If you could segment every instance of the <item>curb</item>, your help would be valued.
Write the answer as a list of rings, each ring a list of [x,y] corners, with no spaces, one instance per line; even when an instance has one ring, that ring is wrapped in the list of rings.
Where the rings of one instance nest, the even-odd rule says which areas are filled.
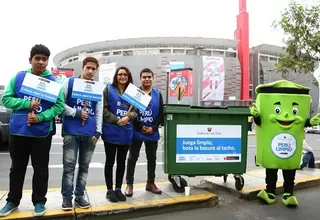
[[[180,211],[188,209],[203,208],[203,207],[214,206],[218,203],[218,197],[213,193],[208,192],[204,189],[198,189],[195,186],[195,191],[199,192],[188,196],[182,194],[172,193],[167,191],[163,192],[165,198],[149,197],[139,197],[134,201],[127,200],[126,202],[112,203],[107,204],[101,203],[97,203],[88,209],[75,208],[69,211],[63,211],[60,206],[55,205],[47,208],[46,214],[41,218],[48,219],[104,219],[108,218],[108,220],[115,219],[121,219],[154,215],[155,213],[162,214],[174,211]],[[28,209],[28,211],[15,212],[6,217],[1,217],[0,219],[34,219],[33,210]],[[87,188],[90,190],[100,190],[103,186],[93,186]],[[55,193],[59,190],[57,188],[53,188],[48,191]],[[162,182],[157,185],[164,185],[172,186],[166,182]]]
[[[202,180],[205,185],[212,191],[218,189],[226,190],[227,191],[242,199],[249,200],[255,200],[257,199],[256,195],[263,189],[265,189],[265,184],[263,185],[244,188],[242,191],[237,191],[236,189],[227,187],[207,180]],[[318,176],[313,176],[302,178],[295,180],[295,186],[294,190],[296,191],[297,190],[315,187],[320,185],[320,175],[316,175]],[[282,183],[277,183],[276,190],[276,194],[282,194],[283,192],[283,183],[281,182]]]
[[[41,218],[50,219],[56,219],[54,220],[63,219],[108,219],[108,220],[121,218],[122,219],[126,216],[132,218],[158,214],[162,214],[174,211],[180,211],[206,207],[211,206],[215,206],[218,202],[218,198],[215,194],[211,193],[202,194],[186,196],[164,199],[144,201],[129,203],[114,204],[98,206],[95,206],[88,209],[81,209],[77,208],[72,211],[54,210],[47,210],[45,215]],[[23,212],[21,213],[13,213],[6,217],[0,218],[1,219],[33,219],[33,212]]]

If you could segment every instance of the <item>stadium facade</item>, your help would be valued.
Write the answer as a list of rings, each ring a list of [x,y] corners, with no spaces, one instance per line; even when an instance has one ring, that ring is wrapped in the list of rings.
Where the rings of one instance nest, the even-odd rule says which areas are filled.
[[[167,93],[167,74],[171,69],[192,68],[192,73],[185,74],[183,70],[175,72],[169,76],[169,83],[173,90],[178,80],[183,83],[188,92],[180,103],[185,104],[202,105],[206,103],[220,104],[227,100],[240,100],[241,90],[241,72],[237,49],[239,41],[230,39],[201,38],[193,37],[153,37],[149,38],[143,38],[112,40],[93,43],[77,46],[63,51],[54,56],[53,61],[57,68],[72,68],[77,76],[81,71],[81,67],[83,59],[88,56],[96,57],[101,63],[100,74],[96,74],[96,80],[104,81],[102,70],[107,66],[113,66],[112,73],[116,67],[123,66],[127,66],[131,71],[133,75],[134,84],[139,85],[139,74],[142,69],[147,67],[153,70],[155,74],[155,87],[160,88],[165,98]],[[281,51],[281,47],[266,44],[251,48],[250,55],[250,97],[255,100],[255,95],[254,88],[259,84],[277,80],[282,78],[281,74],[278,74],[275,69],[275,65],[278,59],[275,55]],[[312,88],[313,105],[315,109],[318,107],[319,89],[311,83],[315,80],[312,75],[298,74],[291,73],[289,77],[291,80],[308,86]],[[173,91],[169,88],[168,97],[169,103],[177,103],[177,99]]]

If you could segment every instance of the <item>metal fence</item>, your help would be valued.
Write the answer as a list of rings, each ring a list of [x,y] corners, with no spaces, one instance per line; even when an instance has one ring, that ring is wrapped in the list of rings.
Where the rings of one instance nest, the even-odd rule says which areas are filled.
[[[236,106],[251,107],[255,100],[218,100],[214,101],[201,101],[201,106],[208,107],[223,107]]]

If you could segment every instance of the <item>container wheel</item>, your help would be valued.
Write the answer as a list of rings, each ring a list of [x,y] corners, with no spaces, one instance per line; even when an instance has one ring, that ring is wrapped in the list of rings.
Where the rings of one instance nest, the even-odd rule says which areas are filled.
[[[228,174],[224,174],[226,175],[223,175],[223,180],[225,184],[227,182]]]
[[[172,182],[173,190],[174,188],[175,192],[180,193],[184,193],[185,191],[185,186],[186,186],[188,185],[186,180],[184,178],[180,177],[179,176],[180,182],[180,186],[181,184],[180,188],[175,181]]]
[[[172,176],[172,175],[169,174],[168,177],[169,182],[172,183],[174,182],[174,180]]]
[[[244,179],[243,177],[239,175],[236,175],[234,176],[235,180],[235,188],[239,191],[241,191],[243,189],[244,185]]]

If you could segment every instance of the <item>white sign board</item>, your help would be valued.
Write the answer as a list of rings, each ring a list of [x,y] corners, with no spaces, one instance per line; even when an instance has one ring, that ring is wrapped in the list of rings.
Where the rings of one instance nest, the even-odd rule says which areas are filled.
[[[116,63],[111,63],[107,64],[104,64],[100,65],[99,70],[99,82],[101,82],[105,84],[105,85],[110,84],[112,83],[114,75],[115,75],[116,67]]]
[[[127,88],[123,95],[122,94],[122,99],[123,99],[138,109],[142,111],[145,111],[150,102],[152,97],[131,83],[130,83]]]
[[[20,92],[37,98],[51,102],[56,103],[57,100],[60,92],[61,86],[61,84],[57,82],[44,78],[35,75],[30,73],[26,73],[24,80],[21,87]]]
[[[241,132],[241,125],[201,125],[177,124],[176,149],[176,163],[224,163],[241,162],[242,145]]]
[[[84,80],[79,78],[75,78],[74,81],[72,93],[72,98],[80,99],[85,100],[91,101],[95,101],[99,102],[102,101],[102,95],[104,88],[104,84],[100,82],[97,82],[89,80]]]

